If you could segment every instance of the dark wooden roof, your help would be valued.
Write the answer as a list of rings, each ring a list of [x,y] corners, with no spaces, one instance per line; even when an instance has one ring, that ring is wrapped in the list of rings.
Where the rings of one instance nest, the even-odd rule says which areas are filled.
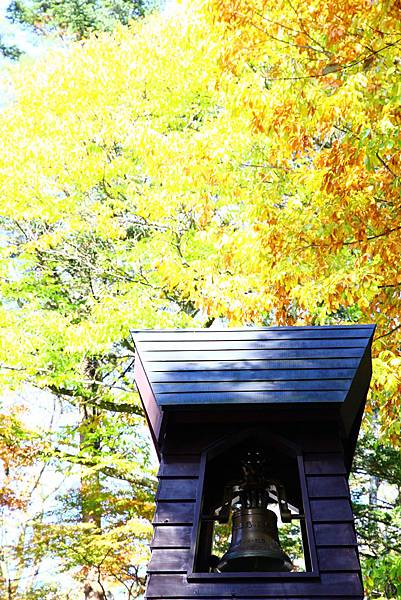
[[[157,425],[150,420],[153,429],[160,427],[163,411],[188,407],[207,407],[224,405],[333,404],[341,406],[349,430],[352,426],[368,391],[371,373],[370,347],[374,332],[374,325],[354,325],[350,326],[288,327],[234,329],[168,330],[151,330],[132,332],[137,352],[136,368],[136,381],[141,398],[159,420]]]

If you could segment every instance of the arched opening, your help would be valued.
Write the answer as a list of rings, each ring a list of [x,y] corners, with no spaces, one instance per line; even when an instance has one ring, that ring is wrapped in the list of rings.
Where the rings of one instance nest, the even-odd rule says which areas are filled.
[[[284,439],[259,430],[253,430],[227,439],[206,451],[204,455],[204,477],[194,569],[197,573],[279,573],[306,572],[312,570],[304,516],[304,501],[299,470],[300,455],[297,449]]]

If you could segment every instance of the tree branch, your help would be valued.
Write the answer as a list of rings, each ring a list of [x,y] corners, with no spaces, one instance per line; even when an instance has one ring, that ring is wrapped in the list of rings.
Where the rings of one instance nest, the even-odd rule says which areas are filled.
[[[106,465],[99,465],[97,462],[90,458],[79,454],[74,454],[63,451],[58,448],[54,448],[47,456],[49,458],[53,458],[55,454],[59,459],[63,460],[63,459],[74,464],[79,464],[88,468],[95,467],[106,476],[127,481],[127,482],[139,487],[144,488],[155,494],[157,483],[154,481],[143,478],[139,478],[132,476],[128,473],[122,472],[115,467],[111,467]]]
[[[90,395],[86,396],[81,393],[83,392],[76,392],[75,390],[71,390],[53,385],[47,385],[47,389],[56,395],[61,396],[65,396],[71,398],[81,399],[84,403],[106,410],[114,412],[122,412],[130,414],[134,414],[143,417],[143,412],[141,407],[126,403],[116,403],[105,399],[93,398]]]
[[[377,340],[388,336],[393,334],[393,333],[401,328],[401,324],[399,325],[398,325],[388,332],[379,336],[376,336],[375,339]]]

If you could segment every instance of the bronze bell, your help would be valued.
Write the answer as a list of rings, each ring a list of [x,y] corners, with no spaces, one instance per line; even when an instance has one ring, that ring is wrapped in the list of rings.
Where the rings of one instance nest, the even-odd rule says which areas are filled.
[[[268,478],[265,473],[265,460],[259,450],[248,452],[246,459],[242,463],[243,479],[226,492],[226,501],[220,514],[223,520],[227,521],[229,512],[232,512],[232,539],[229,549],[220,560],[216,568],[216,572],[244,572],[251,571],[274,572],[287,572],[294,569],[290,559],[281,548],[279,540],[276,514],[267,508],[269,504],[278,503],[283,521],[290,521],[292,517],[285,499],[284,489],[279,483]]]
[[[291,571],[293,567],[290,559],[281,548],[278,537],[277,518],[274,512],[264,507],[234,510],[232,517],[232,540],[228,550],[221,559],[217,567],[217,572],[276,571]]]

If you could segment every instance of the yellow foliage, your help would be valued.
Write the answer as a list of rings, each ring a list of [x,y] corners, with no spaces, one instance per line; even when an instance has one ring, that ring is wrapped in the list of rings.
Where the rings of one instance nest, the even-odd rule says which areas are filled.
[[[182,9],[179,27],[175,17],[160,16],[49,54],[35,68],[25,65],[12,74],[16,100],[0,116],[0,194],[4,218],[23,227],[30,222],[28,237],[11,247],[33,268],[39,254],[42,261],[74,259],[94,280],[82,309],[47,309],[34,297],[33,282],[24,293],[23,310],[2,318],[5,331],[3,357],[15,347],[14,365],[28,363],[30,371],[47,380],[55,359],[62,352],[64,373],[74,373],[86,352],[102,352],[126,335],[129,327],[183,326],[193,324],[197,314],[225,318],[229,324],[278,323],[377,322],[378,330],[377,352],[387,349],[397,358],[400,341],[399,314],[401,309],[399,262],[401,219],[399,199],[401,168],[400,6],[398,1],[320,0],[288,2],[267,0],[208,0]],[[389,366],[393,379],[377,374],[377,388],[396,390],[398,368],[389,357],[380,360]],[[46,273],[58,294],[64,282],[56,282],[53,265]],[[382,418],[395,416],[385,398]],[[89,261],[82,251],[84,244],[97,256]],[[16,333],[17,321],[27,343],[26,349]],[[11,296],[9,280],[3,286]]]

